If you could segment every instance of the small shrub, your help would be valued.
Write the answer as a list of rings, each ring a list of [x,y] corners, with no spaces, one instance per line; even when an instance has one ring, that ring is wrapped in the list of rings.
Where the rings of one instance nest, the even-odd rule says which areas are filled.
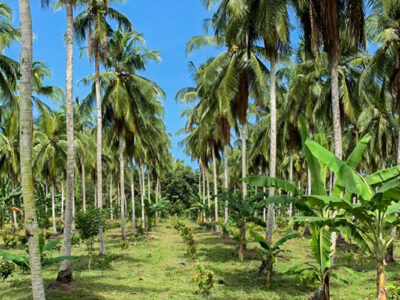
[[[114,260],[118,259],[121,255],[111,253],[100,257],[96,257],[93,261],[93,266],[96,268],[102,269],[105,268],[111,264]]]
[[[396,283],[388,283],[386,287],[388,296],[388,300],[400,300],[400,283],[394,282]]]
[[[59,218],[56,222],[56,228],[58,233],[63,233],[64,229],[64,222],[60,219]]]
[[[44,213],[40,213],[40,209],[38,209],[38,224],[39,228],[44,229],[49,229],[52,225],[52,224],[48,215],[49,214]]]
[[[2,237],[5,245],[8,248],[14,248],[19,244],[19,240],[18,236],[14,233],[9,234],[5,233]]]
[[[71,237],[71,245],[76,246],[74,245],[79,245],[81,241],[81,238],[78,232],[77,234],[73,234]]]
[[[280,229],[283,229],[288,226],[288,219],[286,218],[278,217],[280,218],[276,218],[275,221],[276,227]]]
[[[193,236],[193,233],[191,229],[182,222],[176,219],[175,218],[172,222],[173,227],[176,229],[182,238],[182,239],[187,245],[187,253],[192,259],[196,259],[197,249]]]
[[[191,240],[187,242],[187,254],[191,256],[192,259],[195,259],[197,255],[197,248],[195,244],[195,241],[193,240]]]
[[[104,228],[107,230],[118,228],[121,226],[120,222],[118,221],[107,221],[105,224]]]
[[[309,288],[317,286],[319,282],[319,276],[314,272],[310,271],[306,271],[304,272],[295,276],[295,280],[300,284],[298,285],[306,288]]]
[[[209,295],[214,285],[214,275],[213,271],[208,269],[202,265],[196,265],[194,268],[193,280],[197,285],[199,292],[204,295]]]
[[[130,245],[129,241],[125,240],[126,241],[121,241],[120,245],[121,249],[122,250],[126,250],[128,249]]]
[[[85,212],[81,211],[76,214],[75,219],[76,228],[78,231],[81,238],[86,242],[87,248],[89,255],[93,255],[93,250],[94,238],[97,236],[100,226],[104,226],[104,218],[100,209],[96,208],[90,208]]]
[[[12,275],[14,271],[16,266],[13,262],[4,260],[0,263],[0,276],[5,280]]]

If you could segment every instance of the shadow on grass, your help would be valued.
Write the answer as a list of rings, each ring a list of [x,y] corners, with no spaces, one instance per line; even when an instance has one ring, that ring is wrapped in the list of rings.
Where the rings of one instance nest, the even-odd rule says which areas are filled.
[[[266,292],[265,285],[266,281],[265,275],[258,275],[258,269],[246,270],[242,270],[223,272],[219,270],[215,271],[218,277],[223,278],[225,286],[224,287],[225,290],[234,292],[241,291],[242,293],[251,294],[258,290],[261,293]],[[300,289],[297,285],[298,283],[293,276],[279,273],[274,273],[271,279],[271,286],[268,292],[273,292],[279,295],[281,299],[291,299],[295,296],[304,296],[310,293],[309,291]]]

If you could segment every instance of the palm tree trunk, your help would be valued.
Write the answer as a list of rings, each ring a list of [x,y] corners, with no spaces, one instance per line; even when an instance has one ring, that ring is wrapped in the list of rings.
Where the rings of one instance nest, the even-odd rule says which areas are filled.
[[[247,176],[247,160],[246,156],[247,146],[247,124],[245,123],[243,124],[242,125],[242,137],[241,135],[242,143],[241,151],[242,157],[242,179],[246,178]],[[239,260],[243,262],[244,256],[244,252],[246,245],[246,223],[244,220],[241,226],[240,233],[239,254]],[[245,201],[247,196],[247,185],[243,179],[242,183],[242,187],[243,201]]]
[[[342,141],[341,120],[340,109],[339,94],[339,90],[338,67],[338,62],[339,58],[337,55],[333,55],[330,65],[331,83],[332,108],[333,118],[334,140],[334,146],[335,154],[338,158],[342,159]]]
[[[247,145],[247,124],[242,124],[242,135],[241,137],[242,141],[242,145],[241,149],[242,159],[241,161],[242,165],[241,164],[242,170],[242,179],[243,179],[247,177],[247,161],[246,157]],[[244,201],[247,195],[247,185],[243,180],[242,182],[242,187],[243,199]]]
[[[276,121],[277,117],[276,102],[276,58],[272,57],[270,60],[270,119],[271,125],[270,132],[270,150],[269,169],[269,173],[270,177],[276,177],[276,167],[277,145],[277,126]],[[274,216],[275,218],[274,204],[272,203],[268,205],[268,214],[267,227],[266,238],[269,243],[272,239],[272,231],[275,223]],[[273,197],[275,193],[275,188],[270,186],[269,191],[269,197]]]
[[[110,179],[109,195],[110,211],[110,219],[112,222],[114,218],[113,209],[113,177],[111,174]]]
[[[31,158],[32,152],[32,109],[31,105],[32,85],[32,26],[30,4],[30,0],[19,0],[19,11],[21,27],[21,54],[20,71],[21,75],[20,84],[20,113],[19,117],[20,125],[20,160],[21,176],[22,194],[24,203],[25,215],[25,230],[28,238],[29,256],[32,284],[32,295],[34,300],[40,300],[45,299],[45,294],[41,270],[41,265],[39,251],[39,243],[38,224],[36,210],[32,171],[32,162]]]
[[[117,206],[118,210],[117,208],[118,213],[116,214],[118,214],[117,218],[121,216],[121,199],[120,186],[118,183],[117,188],[117,204],[118,208]]]
[[[100,51],[98,43],[95,43],[94,49],[95,53],[95,89],[96,93],[97,115],[97,145],[96,158],[97,192],[97,196],[98,207],[101,211],[103,207],[103,203],[102,199],[103,195],[102,180],[102,103],[101,96],[100,73]],[[101,256],[106,254],[104,234],[102,226],[99,226],[99,252]]]
[[[213,166],[213,171],[214,191],[214,215],[215,225],[215,229],[214,229],[216,234],[220,233],[220,229],[218,224],[219,220],[218,207],[218,199],[217,195],[218,191],[217,182],[217,173],[216,158],[215,149],[214,145],[212,145],[211,150],[212,154]]]
[[[51,186],[51,195],[52,213],[52,221],[53,231],[53,235],[57,235],[56,218],[55,201],[55,184],[53,180],[52,179]]]
[[[134,167],[132,163],[131,186],[131,193],[132,217],[132,226],[133,234],[135,235],[137,234],[136,223],[136,219],[135,200],[135,192],[134,173]]]
[[[64,183],[62,180],[61,185],[61,220],[64,221],[64,204],[65,206],[64,201]]]
[[[144,187],[144,167],[142,163],[140,165],[140,169],[141,177],[140,175],[141,197],[141,223],[143,231],[144,231],[146,227],[145,218],[145,209],[144,196],[145,192]]]
[[[228,173],[228,144],[225,144],[224,147],[224,184],[225,192],[228,192],[229,188]],[[228,202],[229,201],[225,200],[224,213],[224,223],[226,227],[228,220],[229,216],[228,207]]]
[[[387,300],[386,281],[385,271],[384,270],[385,263],[383,260],[378,263],[377,274],[377,288],[378,300]]]
[[[202,201],[205,208],[206,200],[206,183],[205,168],[201,167],[202,173]],[[202,222],[205,222],[206,220],[206,215],[205,211],[203,211],[202,216]]]
[[[151,202],[151,187],[150,172],[150,167],[148,167],[147,177],[148,181],[148,200],[150,204]]]
[[[124,176],[125,172],[124,161],[124,139],[122,135],[122,133],[119,133],[118,139],[119,145],[118,152],[119,150],[120,175],[120,183],[121,203],[121,236],[123,241],[127,240],[126,239],[125,218],[125,184],[124,180],[125,180]]]
[[[206,173],[207,189],[207,205],[209,213],[208,220],[210,224],[212,222],[211,217],[211,206],[210,191],[209,174],[208,169],[206,169]]]
[[[156,173],[156,179],[155,196],[155,200],[157,203],[159,196],[159,188],[160,180],[158,175]],[[158,210],[157,212],[156,210],[155,215],[154,225],[157,226],[158,220]]]
[[[85,166],[85,162],[84,158],[82,158],[81,163],[82,182],[82,195],[83,211],[86,212],[86,179]]]
[[[334,135],[334,145],[335,155],[340,159],[342,159],[342,137],[341,122],[339,92],[338,64],[339,59],[338,55],[334,54],[333,55],[330,60],[331,87],[332,107],[332,111]],[[334,258],[336,250],[337,235],[336,232],[331,232],[331,253],[330,255],[331,269],[334,265]],[[334,185],[336,181],[335,177],[333,184]]]
[[[198,189],[198,193],[200,197],[201,194],[201,166],[199,166],[199,176]]]
[[[289,176],[289,182],[293,184],[293,153],[291,149],[290,154],[290,159]],[[290,203],[288,212],[289,218],[291,218],[293,214],[293,207],[292,203]]]

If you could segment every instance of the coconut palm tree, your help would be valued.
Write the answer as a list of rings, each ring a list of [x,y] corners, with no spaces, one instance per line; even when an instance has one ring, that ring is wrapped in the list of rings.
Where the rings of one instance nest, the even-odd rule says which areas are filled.
[[[74,35],[73,22],[73,11],[76,4],[77,0],[62,0],[55,4],[66,6],[66,33],[64,38],[66,47],[66,86],[65,90],[66,100],[66,124],[68,149],[67,152],[67,187],[66,200],[65,219],[63,241],[63,256],[71,256],[71,235],[72,213],[73,190],[74,180],[74,142],[73,91],[73,39]],[[69,259],[62,262],[57,278],[57,281],[65,283],[71,282],[72,278],[72,271]],[[51,0],[41,0],[42,5],[48,6]]]
[[[128,30],[131,30],[131,23],[127,17],[113,8],[110,7],[109,4],[116,1],[89,0],[91,1],[85,1],[85,10],[78,14],[74,21],[74,28],[75,34],[79,41],[87,40],[89,58],[94,58],[95,66],[95,85],[97,112],[97,150],[96,154],[97,182],[97,196],[98,206],[101,210],[103,206],[102,195],[103,197],[102,178],[102,105],[101,92],[100,71],[101,55],[106,53],[107,44],[108,40],[111,35],[113,30],[109,22],[111,20],[115,21],[121,26]],[[99,228],[99,236],[100,254],[105,256],[105,246],[103,228]]]
[[[137,75],[137,72],[145,70],[148,59],[159,60],[159,53],[155,51],[149,51],[142,45],[143,41],[142,37],[138,34],[133,32],[123,32],[119,29],[111,37],[108,44],[108,53],[107,58],[104,62],[105,67],[110,70],[100,74],[105,91],[103,101],[105,126],[112,126],[118,137],[118,147],[120,171],[121,213],[121,228],[123,241],[126,237],[125,224],[125,186],[124,182],[125,160],[125,144],[130,135],[142,135],[146,134],[142,130],[140,118],[145,118],[158,113],[159,107],[157,97],[165,95],[160,87],[148,79]]]
[[[329,74],[331,89],[332,112],[335,155],[341,158],[343,153],[342,144],[342,132],[340,108],[340,100],[339,77],[338,71],[341,58],[341,49],[345,38],[347,46],[354,52],[357,52],[360,44],[364,45],[364,1],[360,0],[350,1],[328,0],[316,1],[317,0],[299,1],[294,0],[293,3],[299,19],[302,25],[304,33],[306,47],[309,55],[316,56],[319,51],[321,41],[327,56],[329,67]],[[340,32],[341,28],[345,28],[344,32]]]
[[[225,47],[226,49],[223,53],[209,61],[198,83],[206,95],[210,90],[216,93],[222,107],[231,108],[234,117],[238,120],[241,125],[242,151],[242,178],[245,178],[247,173],[246,158],[247,122],[247,113],[250,93],[257,99],[261,99],[266,86],[265,78],[268,72],[261,60],[258,47],[254,47],[253,40],[248,38],[251,30],[239,15],[240,8],[242,3],[237,2],[227,6],[223,0],[212,19],[212,28],[215,34],[214,36],[198,36],[191,39],[187,45],[187,53],[191,53],[194,49],[206,46],[210,46]],[[245,181],[242,183],[243,197],[246,198],[247,192],[247,187]],[[213,3],[218,1],[205,1],[208,7]],[[236,31],[238,27],[244,29]]]
[[[32,40],[33,40],[30,4],[29,0],[18,0],[21,28],[21,53],[20,70],[21,74],[20,117],[20,155],[21,177],[22,193],[24,202],[25,218],[25,228],[28,238],[29,256],[32,284],[32,294],[34,300],[45,300],[45,294],[41,270],[41,265],[39,251],[39,239],[37,217],[34,193],[32,173],[32,109],[31,105],[32,89]]]

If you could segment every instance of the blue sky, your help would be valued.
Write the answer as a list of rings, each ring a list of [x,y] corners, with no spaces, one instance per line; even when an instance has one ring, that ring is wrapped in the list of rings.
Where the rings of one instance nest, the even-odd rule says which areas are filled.
[[[203,20],[211,15],[197,0],[127,0],[125,4],[119,4],[115,6],[131,19],[135,30],[144,34],[147,45],[151,50],[161,50],[162,62],[158,64],[151,63],[144,75],[155,81],[166,91],[167,97],[164,104],[165,108],[165,122],[172,139],[173,145],[172,151],[176,159],[181,159],[193,165],[178,144],[182,137],[176,136],[176,132],[185,126],[185,120],[179,117],[184,107],[175,101],[175,94],[180,88],[193,85],[188,70],[188,63],[191,59],[197,64],[211,56],[215,50],[207,50],[201,51],[189,57],[185,57],[185,44],[193,35],[199,35],[203,33]],[[34,36],[34,59],[45,62],[52,72],[52,77],[45,83],[58,86],[64,89],[65,85],[65,49],[63,39],[65,28],[65,9],[53,12],[50,8],[42,8],[39,0],[31,0],[31,5]],[[94,67],[85,56],[80,59],[80,46],[75,44],[74,67],[74,83],[93,72]],[[5,0],[6,3],[12,7],[14,14],[13,24],[19,27],[17,0]],[[7,50],[6,54],[18,60],[20,48],[16,45]],[[86,93],[87,87],[75,85],[74,96],[84,97]],[[82,10],[78,8],[76,12]]]

